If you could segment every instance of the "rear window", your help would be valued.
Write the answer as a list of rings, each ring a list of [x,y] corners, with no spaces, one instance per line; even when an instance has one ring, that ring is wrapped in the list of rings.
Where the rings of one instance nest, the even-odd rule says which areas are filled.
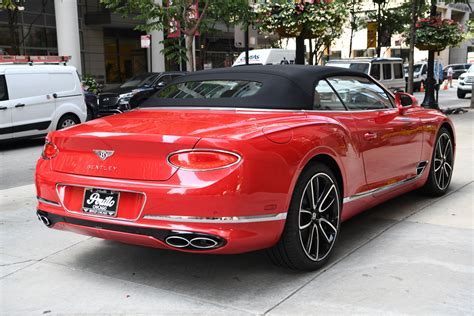
[[[230,98],[242,98],[255,95],[262,87],[262,83],[255,81],[233,80],[205,80],[201,81],[191,81],[173,84],[168,86],[158,93],[157,97],[161,98],[176,99],[207,99]]]
[[[395,78],[398,79],[403,78],[403,75],[402,64],[395,63],[393,64],[394,74]]]
[[[4,75],[0,75],[0,101],[8,100],[8,94],[6,85],[5,76]]]

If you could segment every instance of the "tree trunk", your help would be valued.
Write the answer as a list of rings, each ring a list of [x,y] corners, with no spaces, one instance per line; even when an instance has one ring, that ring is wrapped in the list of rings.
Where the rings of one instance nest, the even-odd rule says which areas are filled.
[[[11,45],[12,51],[12,55],[20,55],[18,41],[16,30],[18,25],[17,24],[17,10],[15,9],[13,10],[7,10],[8,12],[8,20],[10,36]]]
[[[300,36],[296,37],[296,49],[295,64],[299,64],[304,65],[305,61],[305,52],[304,37]]]
[[[309,65],[313,65],[314,63],[314,57],[313,46],[312,39],[308,39],[309,43],[309,56],[308,63]]]
[[[409,67],[408,74],[407,91],[409,94],[413,94],[414,88],[413,82],[414,68],[414,53],[415,31],[415,27],[418,16],[417,15],[418,8],[417,7],[417,0],[412,0],[411,7],[411,15],[410,36],[410,40],[409,47],[410,45],[409,58]]]
[[[187,35],[186,33],[185,37],[186,57],[187,58],[186,65],[186,71],[191,72],[193,72],[194,68],[194,64],[193,47],[193,36]]]

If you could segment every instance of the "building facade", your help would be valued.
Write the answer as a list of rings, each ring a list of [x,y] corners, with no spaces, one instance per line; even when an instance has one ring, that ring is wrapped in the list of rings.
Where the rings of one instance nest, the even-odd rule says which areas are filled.
[[[372,57],[376,56],[376,48],[368,48],[367,41],[368,43],[367,28],[362,29],[354,32],[352,40],[352,51],[351,48],[351,31],[349,27],[345,27],[342,37],[335,41],[331,48],[331,58],[368,57]],[[450,47],[441,52],[437,57],[444,65],[456,63],[466,63],[469,52],[474,52],[474,42],[471,38],[461,43],[460,47]],[[451,19],[463,25],[470,19],[474,19],[474,15],[468,5],[464,4],[447,4],[440,2],[437,7],[437,10],[443,19]],[[408,59],[409,49],[408,45],[404,39],[400,34],[393,34],[390,39],[390,46],[381,47],[381,57],[400,57],[407,61]],[[366,11],[377,11],[377,5],[372,1],[362,1],[361,8],[357,14],[362,19]],[[415,62],[427,60],[428,55],[428,51],[421,51],[415,48]],[[388,2],[390,7],[396,8],[405,1],[395,0]],[[474,8],[474,1],[471,1],[471,7]]]
[[[25,0],[23,6],[25,10],[17,11],[13,24],[7,10],[0,11],[0,53],[12,55],[65,55],[72,56],[70,64],[74,65],[80,74],[91,75],[100,82],[109,85],[121,83],[134,75],[149,71],[179,70],[185,68],[184,63],[168,62],[160,52],[163,47],[163,31],[151,31],[151,49],[141,48],[140,37],[146,33],[135,30],[138,22],[132,18],[125,18],[107,9],[97,0]],[[230,66],[243,49],[234,46],[234,28],[217,25],[216,30],[196,37],[196,68],[200,69]],[[268,44],[264,37],[259,37],[260,47]]]

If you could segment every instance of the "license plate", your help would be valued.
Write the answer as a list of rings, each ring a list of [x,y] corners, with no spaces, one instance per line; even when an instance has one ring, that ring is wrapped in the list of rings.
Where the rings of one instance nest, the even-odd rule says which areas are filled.
[[[86,213],[96,215],[111,216],[113,217],[117,215],[117,208],[118,206],[120,193],[115,191],[100,189],[88,188],[84,190],[84,194],[82,211]]]

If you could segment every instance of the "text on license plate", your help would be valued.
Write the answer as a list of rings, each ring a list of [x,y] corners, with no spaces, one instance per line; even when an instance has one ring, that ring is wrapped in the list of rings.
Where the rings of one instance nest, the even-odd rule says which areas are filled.
[[[82,211],[89,214],[111,216],[116,216],[120,193],[115,191],[100,189],[88,188],[84,190],[84,194]]]

